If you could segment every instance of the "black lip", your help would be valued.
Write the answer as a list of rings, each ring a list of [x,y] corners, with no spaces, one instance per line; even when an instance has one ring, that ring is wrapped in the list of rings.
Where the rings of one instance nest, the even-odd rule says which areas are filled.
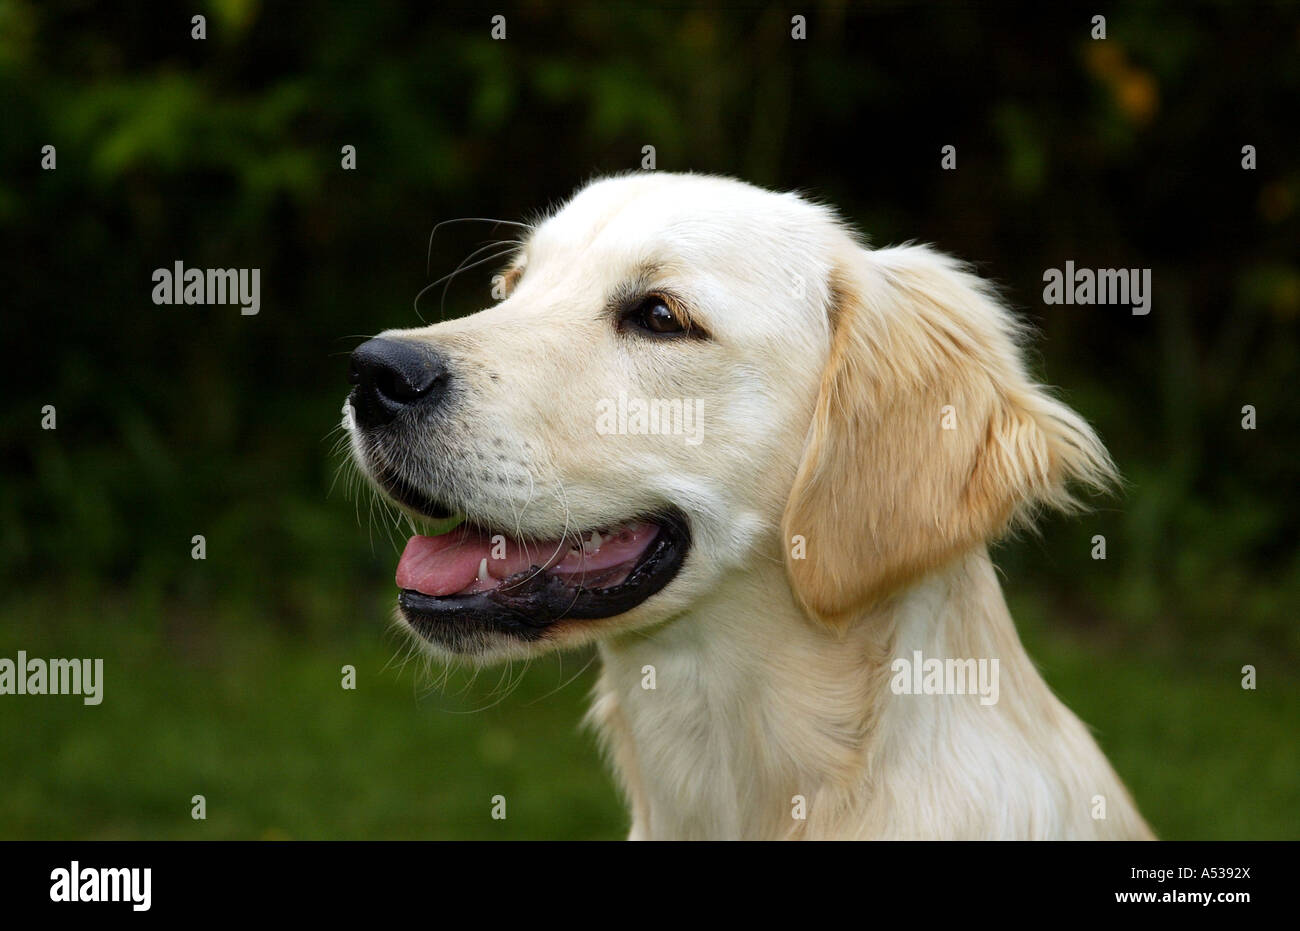
[[[445,520],[457,513],[449,507],[438,502],[426,495],[404,481],[388,468],[372,466],[375,472],[374,479],[384,492],[396,501],[424,516],[434,520]]]
[[[621,584],[601,589],[575,588],[533,566],[503,581],[498,588],[486,592],[438,597],[402,589],[397,602],[407,623],[424,639],[460,652],[482,641],[482,633],[500,633],[525,642],[540,640],[550,627],[562,620],[592,620],[617,616],[636,607],[670,583],[683,564],[691,543],[688,524],[680,513],[674,512],[649,517],[661,528],[656,538]]]
[[[393,471],[383,467],[376,476],[377,481],[387,494],[402,504],[426,517],[436,520],[451,518],[455,512],[425,495],[399,478]]]

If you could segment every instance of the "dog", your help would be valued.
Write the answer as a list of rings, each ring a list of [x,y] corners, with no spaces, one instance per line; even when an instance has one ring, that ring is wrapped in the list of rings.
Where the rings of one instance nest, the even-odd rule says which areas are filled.
[[[957,261],[921,244],[872,249],[828,206],[718,176],[649,172],[594,180],[525,233],[497,283],[499,302],[473,315],[415,329],[388,330],[354,350],[343,421],[362,472],[402,509],[429,521],[462,520],[453,530],[411,538],[397,566],[399,620],[435,654],[486,663],[595,643],[603,662],[590,714],[628,799],[632,839],[1132,839],[1152,837],[1130,796],[1082,722],[1051,693],[1020,643],[989,554],[989,543],[1045,510],[1076,511],[1075,487],[1103,493],[1117,480],[1114,464],[1089,424],[1026,374],[1023,330],[990,286]]]

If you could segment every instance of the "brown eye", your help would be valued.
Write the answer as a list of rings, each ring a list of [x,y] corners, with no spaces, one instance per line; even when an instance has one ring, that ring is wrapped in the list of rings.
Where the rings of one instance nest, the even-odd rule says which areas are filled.
[[[683,333],[686,329],[677,317],[662,298],[652,296],[642,301],[628,312],[624,320],[629,324],[652,334],[666,334]]]

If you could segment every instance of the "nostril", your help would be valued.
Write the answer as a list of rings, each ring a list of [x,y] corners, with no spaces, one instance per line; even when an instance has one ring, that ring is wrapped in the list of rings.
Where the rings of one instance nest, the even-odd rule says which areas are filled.
[[[357,387],[355,394],[359,420],[365,425],[382,425],[392,420],[400,410],[419,404],[435,404],[444,391],[448,378],[445,358],[431,347],[408,340],[371,339],[353,351],[349,372],[349,381]]]
[[[409,380],[408,374],[391,369],[385,369],[378,372],[375,378],[375,389],[381,394],[390,400],[401,403],[408,403],[419,399],[431,389],[433,382],[427,384],[415,383]]]

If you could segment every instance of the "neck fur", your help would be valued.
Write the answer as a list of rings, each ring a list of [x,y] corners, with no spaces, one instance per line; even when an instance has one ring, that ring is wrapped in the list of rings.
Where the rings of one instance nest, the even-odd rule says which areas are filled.
[[[982,547],[924,579],[839,633],[804,618],[778,565],[730,578],[692,611],[662,627],[601,645],[604,665],[589,718],[601,735],[631,805],[633,839],[850,837],[1043,837],[1104,835],[1086,804],[1097,792],[1109,796],[1113,818],[1142,825],[1127,795],[1081,723],[1051,695],[1019,642],[986,549]],[[928,658],[999,659],[998,703],[986,705],[975,695],[894,695],[890,688],[894,658],[913,658],[915,650]],[[1077,772],[1059,772],[1061,759],[1086,764]],[[654,689],[645,687],[653,666]]]

